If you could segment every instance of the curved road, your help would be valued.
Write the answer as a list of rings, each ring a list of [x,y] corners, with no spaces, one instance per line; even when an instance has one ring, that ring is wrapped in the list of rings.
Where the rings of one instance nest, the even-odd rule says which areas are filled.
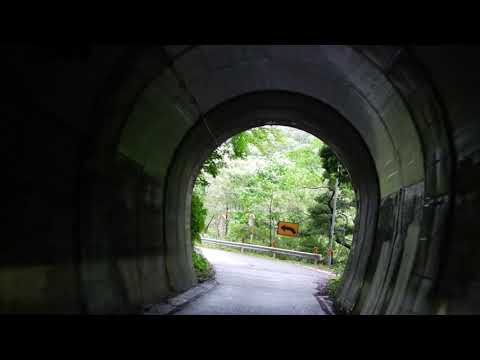
[[[314,295],[318,292],[318,286],[325,283],[331,274],[324,271],[282,261],[213,249],[202,248],[201,251],[215,268],[218,285],[207,293],[180,310],[176,315],[326,315]]]

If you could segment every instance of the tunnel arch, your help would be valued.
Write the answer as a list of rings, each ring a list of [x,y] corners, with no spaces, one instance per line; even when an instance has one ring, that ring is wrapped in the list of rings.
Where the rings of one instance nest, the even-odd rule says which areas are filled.
[[[376,222],[379,198],[378,178],[373,160],[362,138],[347,120],[330,107],[309,97],[293,93],[268,91],[247,94],[228,100],[217,106],[211,111],[189,131],[177,150],[169,171],[165,191],[165,213],[175,215],[166,217],[165,228],[170,230],[165,235],[168,247],[185,254],[186,268],[190,267],[191,253],[190,240],[191,236],[189,227],[191,204],[191,196],[195,180],[202,165],[212,151],[229,138],[238,133],[252,128],[267,125],[277,125],[290,126],[307,132],[317,137],[331,147],[349,171],[358,201],[358,213],[355,226],[354,243],[351,252],[352,256],[347,266],[343,287],[349,289],[350,294],[359,291],[361,281],[368,265],[373,266],[376,259],[368,257],[374,244]],[[183,245],[187,246],[182,252],[177,249]]]
[[[441,226],[449,211],[451,154],[440,108],[430,85],[406,50],[397,47],[323,46],[195,46],[187,49],[174,47],[152,47],[134,53],[121,68],[119,85],[108,92],[108,99],[95,116],[100,117],[103,124],[86,164],[94,179],[111,178],[122,171],[117,165],[119,156],[131,161],[143,180],[143,202],[148,203],[154,220],[149,220],[157,233],[161,227],[164,236],[134,249],[137,263],[143,251],[158,247],[157,260],[162,259],[162,269],[138,271],[152,274],[151,281],[170,284],[157,292],[148,295],[144,285],[131,285],[133,280],[125,279],[130,270],[117,270],[121,274],[113,276],[110,270],[103,270],[102,280],[94,279],[109,288],[109,299],[99,304],[92,291],[91,265],[88,252],[107,236],[113,244],[112,230],[99,218],[89,225],[88,241],[83,244],[83,286],[91,311],[100,311],[111,302],[121,309],[116,293],[127,292],[125,303],[147,302],[169,292],[181,291],[194,284],[189,260],[182,262],[173,255],[182,242],[170,240],[166,233],[173,220],[169,199],[175,195],[169,188],[176,171],[181,172],[172,157],[182,153],[180,145],[188,132],[200,124],[208,122],[214,107],[246,94],[273,91],[295,93],[312,98],[334,109],[342,119],[346,119],[360,136],[373,160],[379,191],[378,226],[373,226],[375,247],[369,255],[376,263],[363,272],[348,272],[338,300],[343,308],[361,313],[425,313],[437,311],[431,300],[437,274],[438,254],[443,238]],[[91,201],[85,207],[90,216],[105,188],[93,186],[87,192]],[[108,189],[114,198],[128,202],[120,193],[123,185],[116,189]],[[178,234],[186,232],[177,224]],[[188,257],[188,250],[183,248],[183,256]],[[117,268],[132,267],[125,263]]]

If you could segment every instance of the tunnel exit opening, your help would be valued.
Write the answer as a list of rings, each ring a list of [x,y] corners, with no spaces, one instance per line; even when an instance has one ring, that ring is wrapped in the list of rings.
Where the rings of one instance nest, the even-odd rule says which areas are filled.
[[[349,173],[330,148],[313,135],[291,127],[269,125],[255,128],[236,134],[213,151],[201,168],[194,185],[192,197],[190,229],[194,246],[220,247],[225,250],[251,253],[325,268],[330,267],[339,277],[343,273],[351,247],[357,207],[355,191],[351,183]],[[193,251],[193,262],[198,278],[204,279],[207,263],[201,260],[201,255]]]

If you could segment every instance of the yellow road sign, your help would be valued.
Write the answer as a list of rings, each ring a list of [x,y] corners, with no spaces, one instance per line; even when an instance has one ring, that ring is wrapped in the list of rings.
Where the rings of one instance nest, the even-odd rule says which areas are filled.
[[[298,236],[299,230],[299,224],[297,223],[292,223],[281,221],[279,221],[277,227],[277,234],[283,236],[295,237]]]

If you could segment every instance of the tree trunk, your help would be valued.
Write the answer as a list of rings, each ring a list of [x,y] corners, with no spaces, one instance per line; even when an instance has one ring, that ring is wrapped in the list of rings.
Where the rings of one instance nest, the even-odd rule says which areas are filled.
[[[270,238],[270,247],[272,247],[272,209],[273,193],[272,193],[270,201],[269,212],[269,217],[270,223],[269,221]]]
[[[332,215],[330,229],[329,239],[329,243],[328,250],[329,248],[328,257],[328,266],[331,266],[333,261],[333,245],[334,235],[335,223],[336,211],[336,207],[338,192],[338,178],[337,176],[335,183],[335,188],[333,198],[333,202]]]
[[[229,219],[228,210],[229,210],[228,206],[228,202],[226,205],[225,222],[225,236],[224,238],[226,241],[228,232]]]

